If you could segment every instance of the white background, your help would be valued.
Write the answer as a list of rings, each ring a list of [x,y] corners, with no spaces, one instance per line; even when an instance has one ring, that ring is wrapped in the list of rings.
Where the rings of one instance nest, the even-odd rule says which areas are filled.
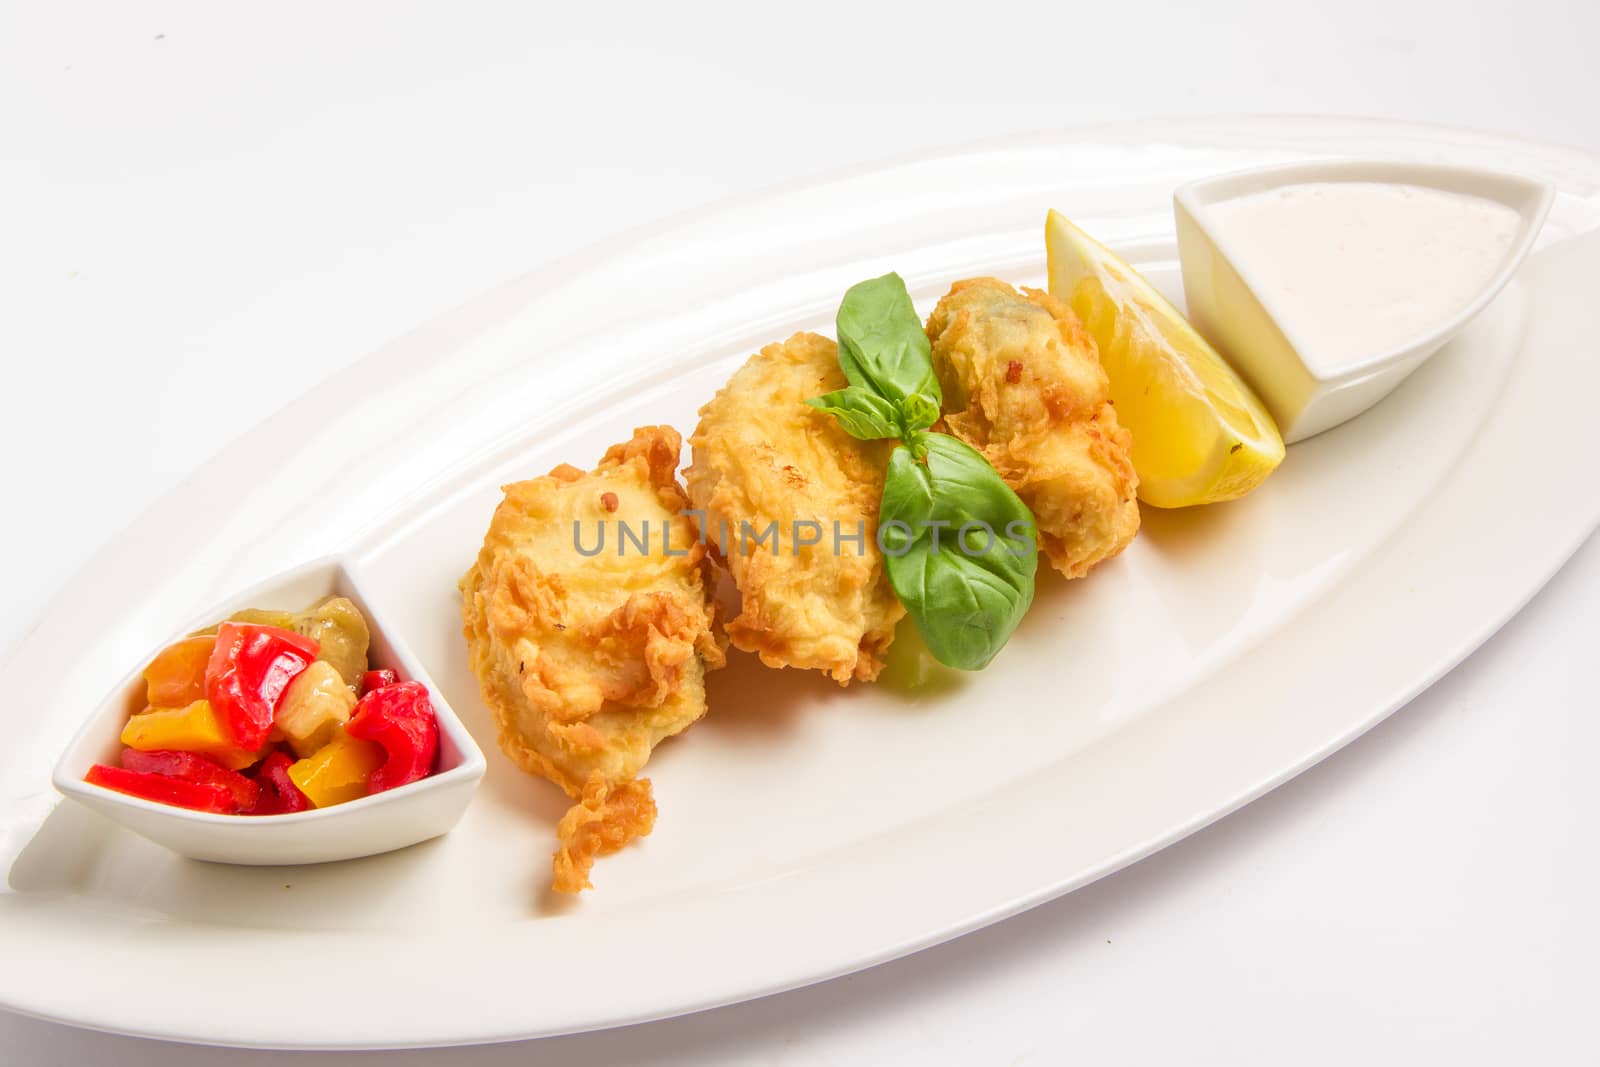
[[[1600,5],[1572,3],[1260,3],[922,3],[891,8],[854,3],[623,5],[276,3],[6,3],[0,10],[0,571],[0,652],[15,645],[85,558],[226,441],[362,353],[497,283],[641,222],[771,183],[993,136],[1122,118],[1224,112],[1352,113],[1447,122],[1599,148]],[[1594,675],[1600,548],[1592,541],[1517,619],[1458,670],[1368,737],[1246,810],[1121,874],[998,926],[870,972],[744,1006],[608,1033],[457,1052],[383,1054],[384,1064],[1093,1063],[1600,1062],[1596,1024],[1600,707]],[[216,1052],[89,1034],[0,1013],[0,1063],[33,1065],[278,1064],[284,1055]],[[359,1055],[295,1058],[297,1064],[377,1062]],[[529,960],[528,997],[554,976]]]

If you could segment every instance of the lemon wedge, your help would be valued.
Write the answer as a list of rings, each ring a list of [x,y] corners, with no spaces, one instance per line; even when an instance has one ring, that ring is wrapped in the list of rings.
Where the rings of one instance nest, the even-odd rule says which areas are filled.
[[[1227,501],[1253,491],[1282,461],[1286,449],[1274,421],[1248,386],[1168,301],[1126,263],[1053,209],[1045,223],[1050,293],[1072,307],[1095,340],[1108,377],[1118,419],[1133,435],[1132,459],[1140,481],[1138,496],[1144,503],[1170,508]]]

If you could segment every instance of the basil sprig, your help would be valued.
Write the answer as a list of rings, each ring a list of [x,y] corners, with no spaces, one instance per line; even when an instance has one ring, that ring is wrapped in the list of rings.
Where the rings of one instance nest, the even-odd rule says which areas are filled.
[[[946,666],[972,671],[986,666],[1004,645],[1031,604],[1037,561],[1033,515],[982,455],[961,440],[928,429],[938,420],[942,396],[933,370],[929,343],[901,277],[893,273],[853,286],[846,294],[836,317],[841,367],[850,386],[806,402],[835,416],[846,431],[859,439],[900,439],[891,456],[880,506],[879,537],[890,582],[935,657]]]

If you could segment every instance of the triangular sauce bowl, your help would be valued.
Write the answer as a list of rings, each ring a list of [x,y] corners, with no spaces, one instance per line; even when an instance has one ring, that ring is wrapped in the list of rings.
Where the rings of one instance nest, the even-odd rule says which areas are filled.
[[[1474,167],[1433,163],[1348,159],[1297,163],[1230,173],[1185,184],[1173,196],[1187,313],[1198,330],[1223,353],[1265,402],[1287,442],[1305,439],[1357,416],[1384,397],[1485,308],[1508,283],[1533,246],[1554,199],[1552,186],[1518,175]],[[1241,254],[1213,213],[1213,206],[1257,193],[1305,184],[1350,182],[1412,186],[1481,198],[1516,211],[1517,227],[1494,272],[1470,301],[1402,343],[1377,347],[1368,355],[1336,365],[1308,357],[1306,339],[1270,305],[1258,264]]]

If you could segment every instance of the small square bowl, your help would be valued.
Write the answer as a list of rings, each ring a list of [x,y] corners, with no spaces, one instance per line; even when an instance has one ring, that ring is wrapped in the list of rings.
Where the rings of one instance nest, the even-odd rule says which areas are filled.
[[[1555,197],[1551,186],[1520,176],[1466,166],[1393,161],[1333,160],[1284,165],[1232,173],[1187,184],[1175,191],[1174,206],[1184,288],[1190,319],[1244,377],[1270,410],[1286,442],[1301,440],[1353,418],[1384,397],[1472,319],[1503,289],[1531,248]],[[1519,228],[1498,270],[1472,302],[1426,335],[1339,368],[1321,367],[1304,356],[1304,348],[1263,302],[1247,265],[1232,255],[1225,237],[1209,225],[1210,206],[1242,196],[1309,182],[1363,182],[1413,185],[1480,197],[1508,206],[1519,214]]]
[[[181,632],[167,635],[103,701],[68,747],[54,770],[53,783],[60,792],[147,838],[193,859],[248,865],[309,864],[368,856],[404,847],[444,834],[458,821],[486,769],[483,754],[406,645],[372,613],[351,570],[339,559],[325,559],[299,567],[248,589],[197,618]],[[83,777],[95,762],[115,765],[121,750],[120,735],[130,714],[144,706],[143,668],[159,650],[188,631],[208,626],[245,607],[298,611],[328,595],[346,596],[360,608],[371,630],[370,664],[395,670],[401,679],[418,681],[427,686],[441,737],[435,773],[418,781],[346,803],[308,811],[265,816],[228,815],[200,812],[143,799],[85,782]]]

